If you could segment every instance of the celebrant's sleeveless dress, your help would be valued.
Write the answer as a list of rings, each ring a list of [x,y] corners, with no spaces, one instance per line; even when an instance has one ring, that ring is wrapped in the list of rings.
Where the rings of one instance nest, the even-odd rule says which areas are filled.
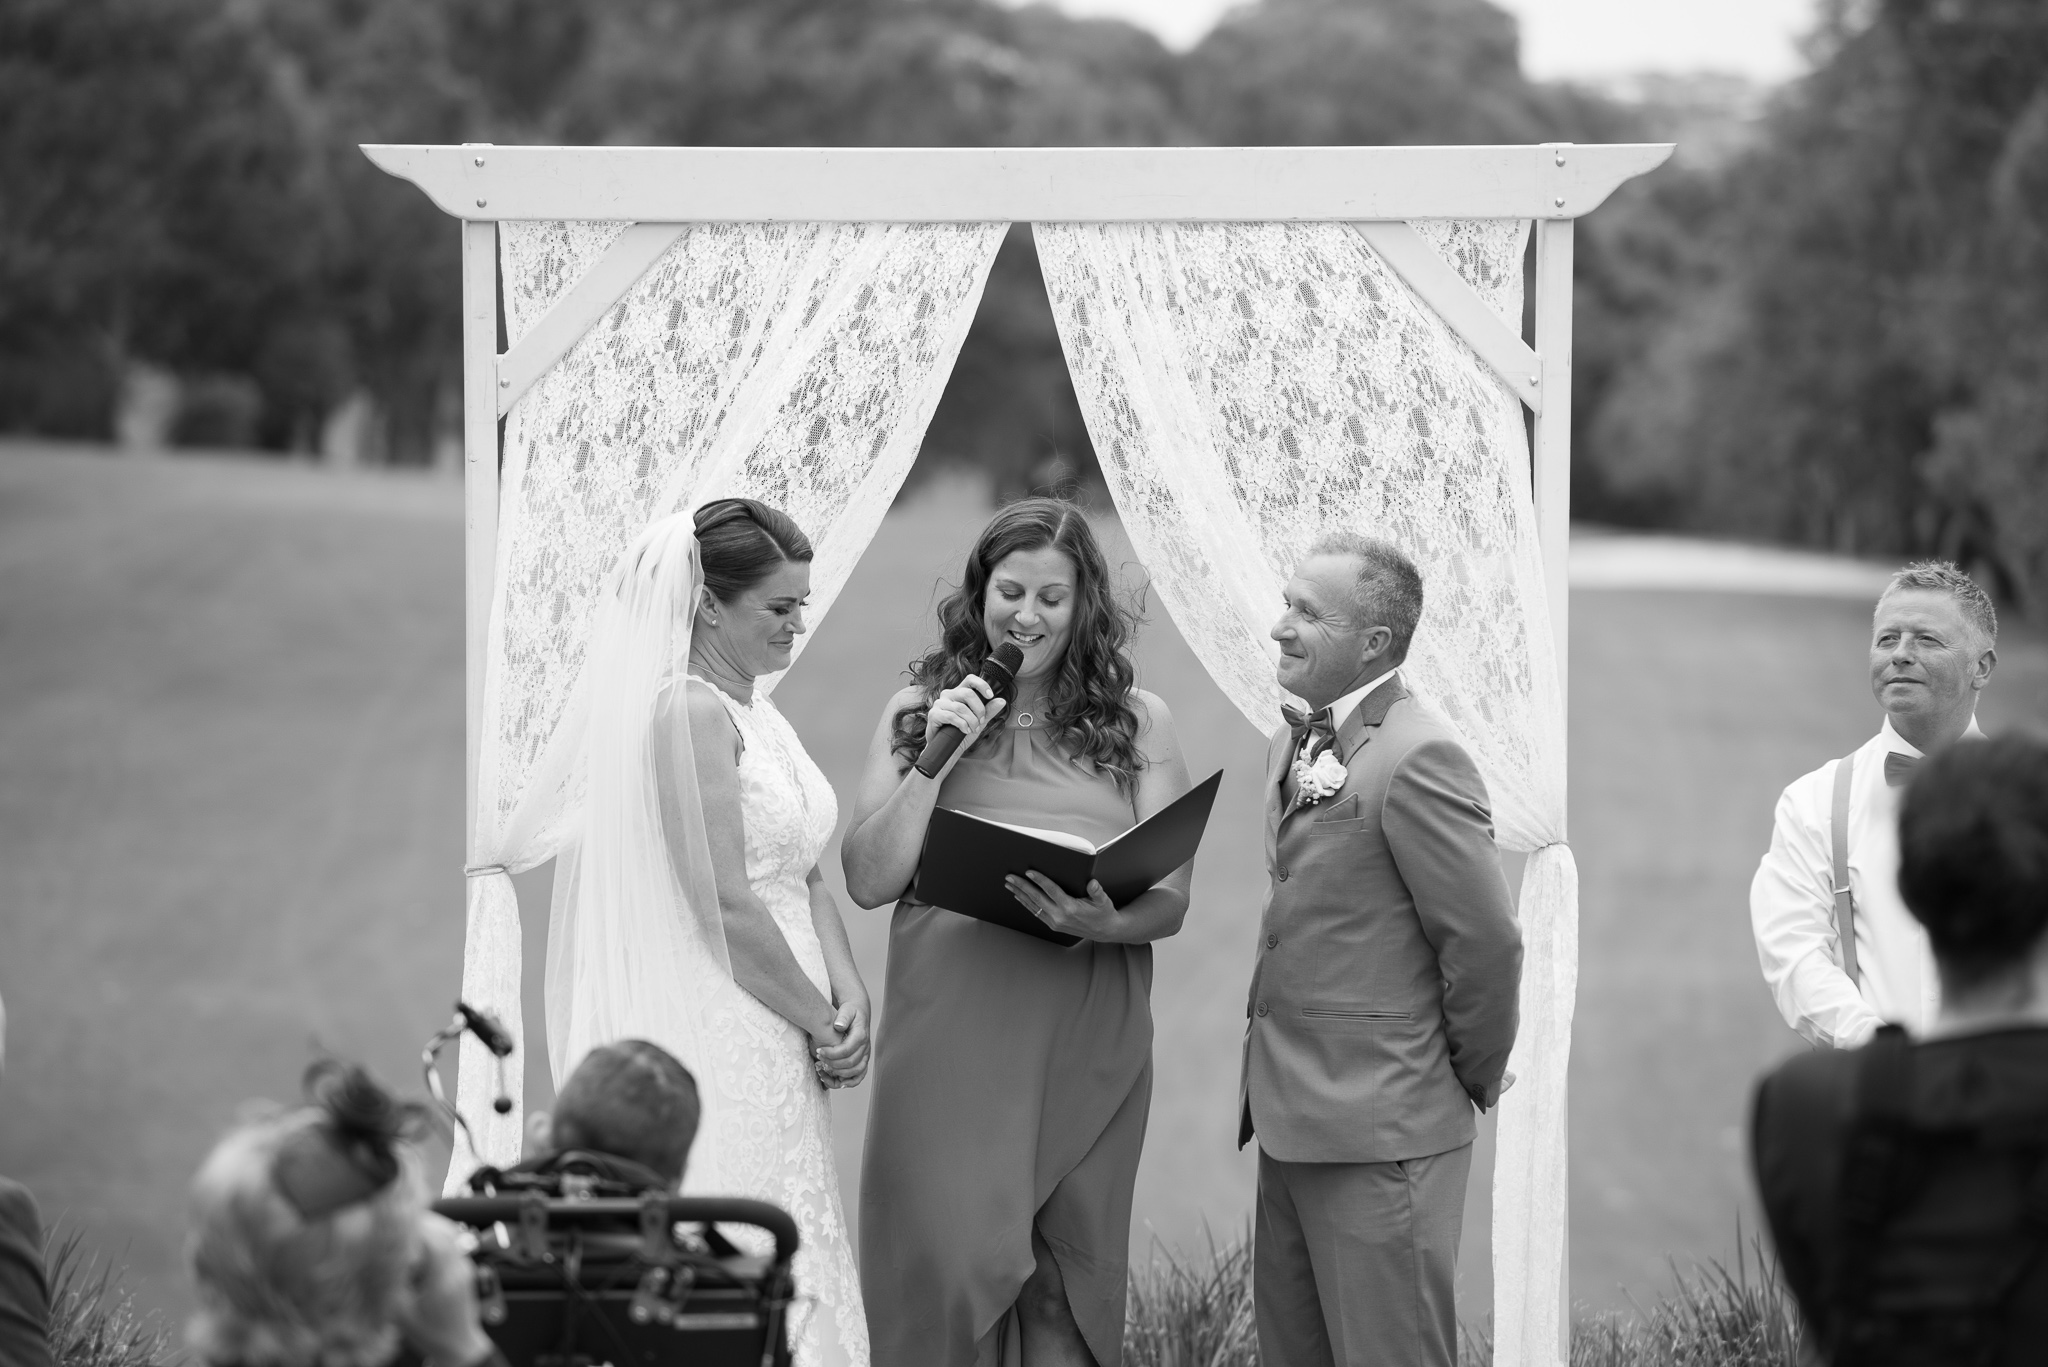
[[[1100,1367],[1121,1363],[1132,1194],[1147,1121],[1151,1083],[1151,946],[1084,942],[1067,948],[906,898],[894,910],[861,1186],[861,1265],[877,1362],[932,1367],[1017,1363],[1019,1340],[1013,1304],[1034,1266],[1033,1219],[1060,1266],[1074,1318]],[[1107,773],[1073,760],[1019,714],[996,736],[960,760],[941,786],[938,805],[1002,821],[1076,834],[1100,844],[1134,824],[1134,807]]]
[[[706,1126],[716,1125],[716,1169],[699,1176],[695,1164],[686,1170],[683,1193],[758,1198],[787,1210],[799,1228],[800,1244],[793,1266],[797,1294],[789,1315],[796,1367],[868,1367],[869,1335],[839,1190],[828,1091],[814,1074],[809,1036],[740,987],[728,984],[707,1013],[706,1057],[698,1070],[700,1088],[716,1088],[715,1102],[706,1106]],[[710,684],[692,680],[721,699],[744,744],[738,766],[749,885],[774,918],[802,969],[827,1000],[832,999],[824,955],[812,918],[807,878],[834,834],[838,810],[832,788],[783,716],[765,696],[744,705]]]

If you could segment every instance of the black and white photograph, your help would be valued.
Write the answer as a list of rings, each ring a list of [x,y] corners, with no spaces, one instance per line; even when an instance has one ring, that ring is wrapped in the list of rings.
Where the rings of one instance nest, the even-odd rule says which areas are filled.
[[[2016,1367],[2048,1361],[2048,4],[2009,0],[0,0],[0,1367]]]

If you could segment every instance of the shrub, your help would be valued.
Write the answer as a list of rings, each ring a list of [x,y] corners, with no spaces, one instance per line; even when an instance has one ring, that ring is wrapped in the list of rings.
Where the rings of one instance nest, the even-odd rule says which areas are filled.
[[[1579,1318],[1572,1329],[1571,1367],[1796,1367],[1800,1360],[1796,1310],[1770,1256],[1756,1240],[1732,1271],[1718,1262],[1690,1273],[1676,1272],[1672,1294],[1634,1313]],[[1248,1239],[1219,1247],[1211,1240],[1206,1263],[1161,1251],[1148,1268],[1132,1272],[1123,1356],[1128,1367],[1258,1367],[1258,1357],[1251,1291],[1251,1251]],[[1466,1331],[1461,1353],[1462,1367],[1491,1367],[1491,1344],[1484,1336]]]
[[[1219,1248],[1211,1237],[1206,1261],[1193,1260],[1159,1249],[1150,1267],[1132,1274],[1126,1322],[1124,1356],[1125,1367],[1256,1367],[1258,1359],[1251,1290],[1252,1257],[1250,1239],[1235,1240]]]
[[[60,1239],[53,1233],[45,1248],[45,1260],[50,1288],[50,1344],[57,1367],[169,1367],[182,1356],[173,1349],[170,1332],[154,1317],[138,1312],[132,1295],[122,1288],[113,1268],[81,1252],[81,1233],[72,1231]]]

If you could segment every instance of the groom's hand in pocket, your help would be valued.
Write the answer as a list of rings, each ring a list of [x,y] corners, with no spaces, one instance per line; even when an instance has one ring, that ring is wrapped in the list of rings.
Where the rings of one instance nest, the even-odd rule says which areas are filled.
[[[837,1038],[836,1042],[820,1043],[815,1050],[821,1078],[830,1087],[854,1086],[862,1081],[867,1070],[870,1052],[870,1005],[864,1000],[842,1002],[833,1023]]]

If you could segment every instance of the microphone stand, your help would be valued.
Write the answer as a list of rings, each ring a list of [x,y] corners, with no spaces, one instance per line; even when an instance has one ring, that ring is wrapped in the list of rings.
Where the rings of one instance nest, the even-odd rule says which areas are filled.
[[[446,1096],[438,1074],[438,1056],[442,1049],[466,1033],[474,1033],[494,1058],[498,1093],[493,1102],[493,1110],[500,1115],[509,1114],[512,1108],[506,1072],[506,1059],[514,1050],[514,1042],[494,1016],[458,1001],[450,1023],[430,1037],[421,1054],[424,1080],[434,1101],[461,1131],[473,1153],[478,1151],[475,1138],[466,1120]]]

